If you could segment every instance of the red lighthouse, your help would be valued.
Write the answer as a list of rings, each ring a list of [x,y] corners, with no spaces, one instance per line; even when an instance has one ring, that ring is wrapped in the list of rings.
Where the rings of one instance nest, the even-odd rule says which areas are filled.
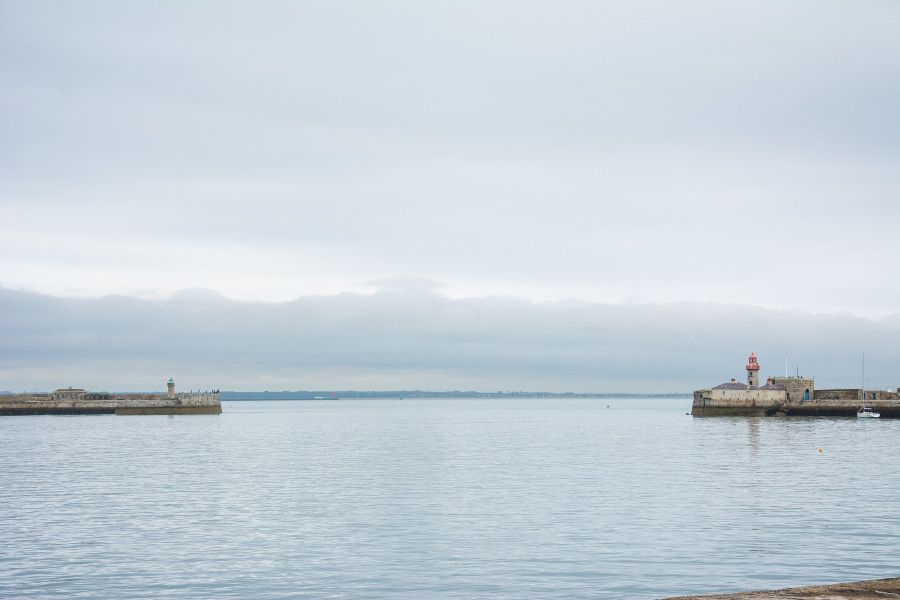
[[[752,351],[749,356],[748,363],[746,367],[749,385],[753,387],[758,387],[759,378],[758,377],[758,372],[760,367],[757,361],[757,355]]]

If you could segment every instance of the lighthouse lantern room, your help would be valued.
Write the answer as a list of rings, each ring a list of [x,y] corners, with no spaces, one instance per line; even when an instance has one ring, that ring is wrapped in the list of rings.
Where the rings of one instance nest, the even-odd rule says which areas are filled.
[[[756,354],[751,351],[746,368],[748,376],[748,382],[751,387],[758,387],[759,383],[759,366]]]

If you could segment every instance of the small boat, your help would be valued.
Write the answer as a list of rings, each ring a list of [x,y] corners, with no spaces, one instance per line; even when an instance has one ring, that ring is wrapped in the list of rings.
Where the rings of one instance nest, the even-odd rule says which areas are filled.
[[[860,407],[857,413],[857,418],[880,418],[880,413],[876,412],[870,407],[864,405]],[[863,403],[866,399],[865,384],[865,356],[863,352],[862,357],[862,371],[861,392]],[[874,392],[872,398],[876,400],[876,396]]]

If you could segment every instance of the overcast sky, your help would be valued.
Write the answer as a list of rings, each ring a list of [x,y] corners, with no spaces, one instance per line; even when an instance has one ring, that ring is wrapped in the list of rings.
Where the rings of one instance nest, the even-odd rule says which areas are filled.
[[[886,370],[876,377],[900,379],[896,318],[900,307],[900,2],[888,1],[629,2],[9,2],[0,0],[0,284],[6,304],[33,297],[32,331],[3,318],[0,389],[56,385],[64,370],[78,364],[81,378],[116,386],[145,385],[145,365],[172,370],[161,348],[151,356],[130,349],[150,322],[190,290],[197,303],[228,304],[254,324],[259,314],[280,314],[280,330],[331,349],[315,359],[290,343],[272,347],[269,360],[245,365],[212,316],[179,322],[184,338],[226,346],[231,387],[370,387],[396,380],[423,387],[634,389],[648,376],[646,389],[690,389],[693,379],[723,379],[725,365],[647,375],[681,344],[695,363],[705,352],[689,330],[672,341],[672,324],[647,326],[638,315],[668,315],[708,332],[743,331],[709,346],[732,349],[741,366],[747,352],[767,344],[780,365],[785,347],[806,348],[822,374],[832,358],[856,364],[861,351]],[[129,325],[114,332],[81,314],[97,335],[112,335],[123,344],[112,376],[111,355],[92,366],[76,362],[77,348],[38,331],[68,303],[101,311],[106,301],[119,303]],[[379,315],[391,298],[411,314],[450,311],[469,342],[430,350],[435,323],[395,316],[411,330],[403,348]],[[622,337],[578,337],[621,309],[641,323],[642,351],[604,372],[595,367],[621,348]],[[494,328],[469,311],[480,304],[520,307],[526,321]],[[795,315],[814,329],[801,339],[773,326]],[[822,326],[845,354],[804,346]],[[333,319],[325,341],[307,334],[316,314]],[[223,380],[209,363],[191,367],[192,376]],[[492,364],[491,348],[525,352]],[[735,320],[751,313],[766,333]]]

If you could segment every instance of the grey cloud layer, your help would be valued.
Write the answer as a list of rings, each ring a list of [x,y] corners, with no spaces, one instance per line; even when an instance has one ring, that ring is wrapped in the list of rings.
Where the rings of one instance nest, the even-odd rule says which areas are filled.
[[[558,298],[716,301],[880,315],[896,312],[900,171],[900,5],[894,2],[660,2],[464,3],[272,2],[256,8],[240,3],[0,3],[0,70],[4,91],[0,116],[0,284],[59,294],[166,294],[197,285],[237,298],[272,300],[361,289],[360,282],[398,275],[423,275],[444,281],[453,296],[510,293],[532,298]]]
[[[93,299],[58,298],[0,289],[0,389],[50,388],[59,385],[82,385],[96,389],[157,389],[170,374],[186,387],[237,389],[390,389],[405,388],[573,390],[578,391],[684,391],[743,375],[743,364],[750,349],[760,354],[764,376],[783,373],[785,348],[791,350],[791,371],[798,361],[802,373],[816,376],[819,385],[850,386],[858,384],[860,352],[867,352],[867,380],[870,385],[900,385],[900,315],[874,321],[839,315],[823,315],[716,304],[608,305],[589,303],[534,303],[502,298],[452,300],[421,288],[364,295],[305,297],[292,302],[272,304],[234,302],[204,291],[186,292],[168,300],[155,301],[121,297]]]

